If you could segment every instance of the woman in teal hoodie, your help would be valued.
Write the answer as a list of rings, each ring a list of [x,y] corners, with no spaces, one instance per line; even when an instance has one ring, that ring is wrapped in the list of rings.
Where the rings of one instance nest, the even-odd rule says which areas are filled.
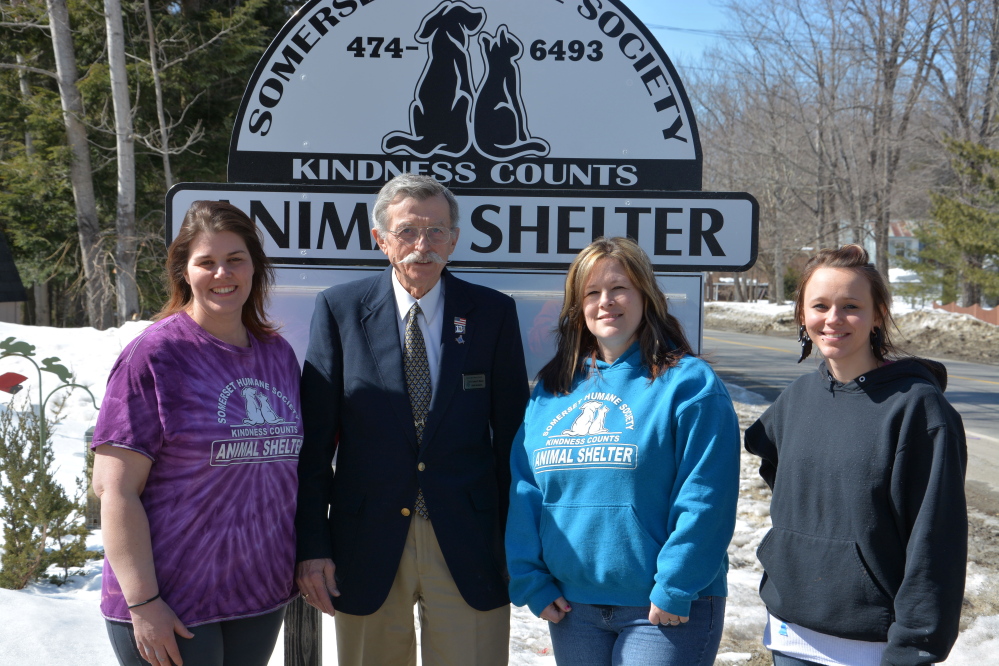
[[[713,664],[721,636],[727,592],[727,548],[734,529],[738,489],[740,440],[737,420],[727,391],[707,364],[695,356],[677,319],[670,315],[646,253],[630,238],[599,239],[583,250],[569,268],[557,331],[557,355],[543,368],[513,449],[511,498],[506,536],[511,600],[549,621],[556,663],[573,665],[650,664],[695,666]]]

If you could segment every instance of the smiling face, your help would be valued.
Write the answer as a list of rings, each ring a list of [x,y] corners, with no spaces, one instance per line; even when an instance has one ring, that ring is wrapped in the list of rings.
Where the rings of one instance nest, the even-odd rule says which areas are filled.
[[[643,317],[644,302],[641,294],[632,282],[622,265],[616,259],[602,258],[595,263],[583,288],[582,297],[583,314],[587,328],[596,339],[601,358],[610,364],[622,355],[636,339]]]
[[[415,298],[422,298],[438,281],[448,258],[455,248],[460,229],[452,229],[448,202],[443,195],[436,195],[421,201],[411,197],[398,199],[386,208],[387,230],[383,233],[376,228],[372,230],[372,234],[379,247],[388,258],[401,285]],[[439,245],[432,244],[425,230],[429,228],[450,229],[450,237],[448,241]],[[414,228],[419,235],[413,244],[408,244],[394,234],[406,228]]]
[[[859,271],[844,268],[823,267],[815,270],[805,287],[803,318],[807,333],[826,361],[829,369],[835,378],[842,382],[849,381],[877,367],[877,361],[872,350],[870,335],[874,327],[882,325],[882,315],[876,311],[870,283]]]
[[[246,244],[240,236],[228,230],[216,233],[199,233],[191,243],[185,278],[192,291],[192,299],[187,311],[202,328],[218,336],[215,331],[239,324],[244,304],[250,295],[254,270]]]

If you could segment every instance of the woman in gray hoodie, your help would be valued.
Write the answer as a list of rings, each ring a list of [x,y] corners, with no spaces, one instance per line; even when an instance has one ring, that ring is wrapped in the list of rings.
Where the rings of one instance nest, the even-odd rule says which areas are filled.
[[[966,570],[967,520],[964,487],[967,452],[962,419],[944,397],[946,370],[937,362],[899,355],[890,342],[890,294],[883,278],[869,262],[865,249],[851,244],[836,250],[822,250],[807,263],[796,297],[795,312],[804,359],[815,346],[824,358],[816,371],[796,379],[745,434],[745,449],[761,457],[760,473],[773,492],[771,510],[773,526],[756,552],[765,570],[759,591],[770,615],[763,640],[778,666],[809,664],[864,666],[931,664],[944,661],[957,637]]]

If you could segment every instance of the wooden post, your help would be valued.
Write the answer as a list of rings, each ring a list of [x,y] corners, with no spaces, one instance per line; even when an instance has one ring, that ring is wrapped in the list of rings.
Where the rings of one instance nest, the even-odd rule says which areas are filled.
[[[87,487],[85,525],[86,529],[100,529],[101,525],[100,500],[94,492],[92,482],[94,454],[90,447],[93,437],[95,427],[91,426],[85,433],[85,470]]]
[[[321,613],[305,602],[303,598],[299,597],[287,607],[284,623],[284,660],[285,666],[322,666],[322,656]]]

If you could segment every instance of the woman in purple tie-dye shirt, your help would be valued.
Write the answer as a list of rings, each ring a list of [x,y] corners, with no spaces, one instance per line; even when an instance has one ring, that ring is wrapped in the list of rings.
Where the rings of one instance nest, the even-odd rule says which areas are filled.
[[[96,453],[93,484],[101,500],[105,556],[101,607],[116,655],[123,666],[267,664],[288,602],[294,598],[296,467],[302,440],[299,407],[299,367],[292,349],[264,317],[264,303],[273,277],[254,223],[241,211],[225,202],[195,201],[168,252],[167,268],[172,296],[153,324],[124,349],[112,370],[92,443]]]

